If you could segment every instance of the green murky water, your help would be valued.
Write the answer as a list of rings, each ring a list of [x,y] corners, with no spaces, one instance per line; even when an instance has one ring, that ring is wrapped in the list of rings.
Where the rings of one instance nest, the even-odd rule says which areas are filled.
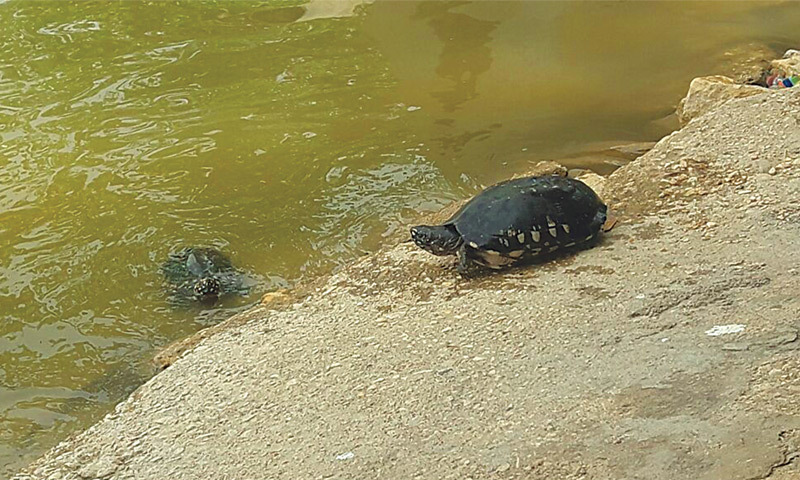
[[[432,210],[524,168],[532,161],[567,156],[613,142],[655,140],[668,131],[670,123],[659,120],[670,113],[692,77],[724,69],[726,51],[756,40],[780,50],[797,42],[800,9],[790,3],[619,3],[274,1],[270,2],[53,2],[0,0],[0,473],[10,473],[59,439],[96,419],[149,373],[143,362],[158,347],[215,322],[257,300],[260,294],[341,265],[403,230],[417,212]],[[170,308],[158,270],[160,262],[182,245],[214,245],[225,252],[258,283],[248,298],[231,298],[211,310]],[[593,164],[606,172],[614,166]]]

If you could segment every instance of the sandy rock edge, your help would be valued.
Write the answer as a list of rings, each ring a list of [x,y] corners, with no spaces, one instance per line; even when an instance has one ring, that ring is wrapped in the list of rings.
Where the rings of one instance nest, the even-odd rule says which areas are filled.
[[[637,242],[664,243],[664,249],[680,238],[679,227],[697,234],[687,242],[686,248],[698,248],[721,234],[727,226],[719,223],[718,218],[731,220],[722,210],[730,209],[745,212],[737,227],[767,214],[773,223],[762,225],[763,234],[775,231],[775,240],[785,227],[781,222],[797,223],[796,211],[788,203],[796,191],[800,154],[800,141],[796,132],[800,113],[800,95],[797,91],[785,90],[727,102],[714,112],[695,119],[682,130],[662,139],[651,152],[611,175],[607,181],[606,193],[610,206],[627,226],[614,241],[619,243],[625,236],[633,245]],[[792,468],[797,454],[797,411],[776,392],[777,386],[800,385],[794,371],[800,362],[794,349],[797,337],[790,324],[772,325],[767,322],[761,327],[770,334],[763,341],[772,342],[748,367],[751,377],[742,381],[749,387],[738,394],[742,401],[766,412],[762,420],[770,425],[764,431],[781,430],[781,439],[764,440],[766,461],[744,477],[736,476],[734,468],[698,469],[703,474],[694,478],[777,478],[783,469]],[[240,329],[285,309],[296,311],[305,308],[305,301],[323,295],[335,297],[380,282],[394,285],[399,290],[414,289],[407,285],[408,272],[401,269],[402,265],[415,262],[420,272],[448,288],[453,287],[452,270],[445,261],[420,256],[405,244],[379,252],[336,274],[306,287],[304,293],[279,301],[283,306],[262,305],[231,320],[226,326],[199,335],[199,349],[188,356],[200,357],[214,347],[215,337],[208,334]],[[91,449],[93,429],[63,442],[16,478],[116,478],[130,460],[119,457],[85,453]],[[588,463],[568,472],[554,451],[551,464],[519,470],[520,477],[543,478],[556,472],[564,478],[614,478],[618,467]],[[153,386],[165,380],[159,375],[138,390],[112,414],[100,423],[108,424],[135,410],[132,406],[144,395],[155,395]],[[633,301],[629,306],[635,318],[661,315],[672,307],[658,303],[638,307]],[[672,232],[655,232],[656,238],[644,238],[652,226],[668,222]],[[490,474],[503,474],[515,471],[515,465],[505,462],[494,467]],[[400,270],[388,272],[379,266],[391,259]],[[509,289],[490,280],[476,288]],[[728,345],[728,352],[757,347],[734,343]],[[570,265],[555,265],[553,275],[565,275]],[[79,451],[86,461],[76,461],[72,454]],[[788,257],[782,260],[792,267],[797,263]],[[733,282],[719,288],[740,288]],[[419,295],[411,293],[412,301],[419,301]],[[403,293],[393,293],[395,299],[403,297]],[[797,308],[788,299],[787,308]],[[776,275],[769,280],[778,284]]]

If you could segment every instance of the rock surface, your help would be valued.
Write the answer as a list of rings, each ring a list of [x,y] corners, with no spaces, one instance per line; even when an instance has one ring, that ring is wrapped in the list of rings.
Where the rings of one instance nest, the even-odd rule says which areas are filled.
[[[606,194],[606,188],[607,178],[592,172],[585,172],[575,178],[579,180],[587,185],[597,194],[599,198],[605,202]]]
[[[567,176],[567,168],[560,164],[552,161],[538,161],[531,169],[525,173],[526,176],[545,175]]]
[[[772,67],[773,71],[781,73],[783,76],[800,75],[800,51],[794,50],[788,50],[783,58],[772,61]]]
[[[682,126],[688,124],[691,120],[714,110],[724,103],[732,99],[758,95],[765,92],[765,88],[757,86],[739,84],[729,77],[716,75],[712,76],[695,78],[691,83],[686,97],[682,99],[677,109],[678,120]]]
[[[259,306],[233,320],[230,327],[205,340],[142,387],[98,424],[55,448],[15,479],[473,478],[578,479],[787,479],[800,477],[800,250],[800,89],[787,89],[727,102],[659,142],[650,152],[611,175],[605,184],[606,199],[622,220],[597,247],[544,264],[469,280],[458,278],[453,259],[434,257],[405,242],[379,252],[311,286],[307,295],[286,306]]]

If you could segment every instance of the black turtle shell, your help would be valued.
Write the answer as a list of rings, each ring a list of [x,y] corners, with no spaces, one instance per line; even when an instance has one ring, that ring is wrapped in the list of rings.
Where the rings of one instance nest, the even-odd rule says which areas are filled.
[[[161,267],[161,271],[165,279],[172,289],[171,296],[181,304],[180,300],[190,300],[194,298],[194,286],[201,278],[215,278],[220,284],[220,295],[233,293],[246,294],[249,289],[245,275],[236,269],[228,257],[215,249],[202,247],[190,247],[171,254]]]
[[[492,251],[504,256],[517,257],[524,254],[536,254],[574,245],[590,240],[599,231],[606,219],[606,207],[592,189],[578,180],[556,176],[537,176],[514,179],[500,183],[488,188],[466,203],[446,224],[452,224],[469,248],[479,251]]]

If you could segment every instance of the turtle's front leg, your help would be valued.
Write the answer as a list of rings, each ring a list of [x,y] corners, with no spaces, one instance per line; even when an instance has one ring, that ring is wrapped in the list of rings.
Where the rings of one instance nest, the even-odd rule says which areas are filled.
[[[458,261],[457,266],[457,270],[459,274],[466,278],[474,276],[476,272],[477,267],[469,256],[468,254],[466,245],[462,244],[457,252]]]

